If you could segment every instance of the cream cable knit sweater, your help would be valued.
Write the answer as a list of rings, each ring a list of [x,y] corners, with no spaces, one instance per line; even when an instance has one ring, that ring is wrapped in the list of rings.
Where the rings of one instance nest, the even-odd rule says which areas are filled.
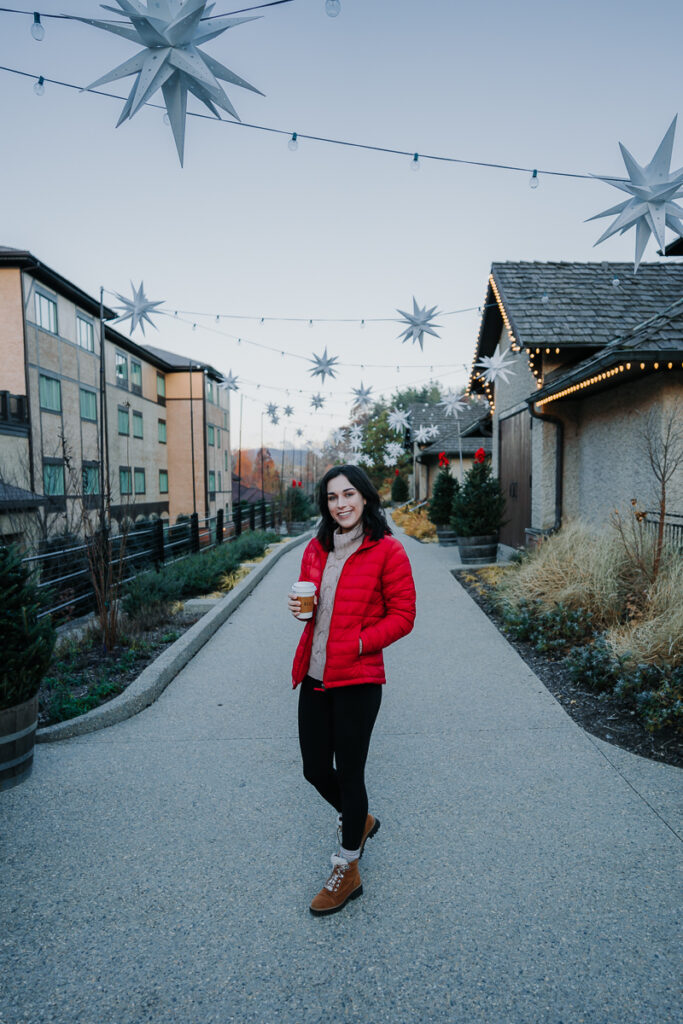
[[[326,661],[326,648],[337,585],[345,562],[351,554],[358,550],[364,539],[362,520],[350,531],[343,533],[338,529],[333,534],[334,547],[328,556],[321,581],[317,607],[310,663],[308,673],[314,679],[322,680]]]

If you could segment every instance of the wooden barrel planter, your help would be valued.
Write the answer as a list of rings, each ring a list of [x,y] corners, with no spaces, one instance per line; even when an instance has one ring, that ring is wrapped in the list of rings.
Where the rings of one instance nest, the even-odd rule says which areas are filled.
[[[35,738],[38,713],[38,695],[15,707],[0,711],[0,790],[8,789],[27,779],[32,772]]]
[[[436,530],[439,546],[455,546],[458,542],[457,534],[452,530],[445,527],[437,526]]]
[[[461,560],[464,565],[485,564],[497,561],[498,534],[494,535],[483,535],[467,537],[457,537],[457,543]]]

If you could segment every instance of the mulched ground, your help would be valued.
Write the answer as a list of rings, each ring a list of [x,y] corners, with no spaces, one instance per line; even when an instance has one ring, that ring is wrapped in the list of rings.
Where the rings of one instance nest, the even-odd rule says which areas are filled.
[[[683,740],[670,729],[649,733],[635,714],[610,695],[599,695],[583,689],[571,680],[563,662],[539,653],[527,643],[512,639],[503,631],[501,619],[487,595],[485,583],[482,590],[475,587],[466,578],[473,569],[452,570],[452,574],[482,609],[555,698],[559,701],[570,716],[589,733],[641,756],[677,767],[683,767]],[[480,589],[484,582],[478,579]]]

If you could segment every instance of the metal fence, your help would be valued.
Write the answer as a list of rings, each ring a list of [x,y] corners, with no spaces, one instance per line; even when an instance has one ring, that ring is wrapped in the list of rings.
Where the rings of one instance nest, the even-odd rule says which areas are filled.
[[[673,513],[666,513],[664,517],[663,537],[665,542],[683,548],[683,514]],[[647,527],[653,534],[657,534],[659,530],[661,519],[659,511],[646,511],[646,516],[645,523]]]
[[[107,537],[109,564],[112,573],[123,585],[150,568],[160,569],[164,565],[193,555],[207,552],[249,530],[276,528],[281,520],[281,511],[278,503],[260,503],[258,507],[235,508],[233,521],[225,521],[222,508],[215,516],[200,519],[197,514],[179,517],[173,526],[162,520],[148,521],[132,524],[126,531]],[[92,577],[100,534],[83,543],[57,547],[58,539],[44,542],[37,554],[26,556],[22,561],[38,578],[38,588],[46,594],[46,604],[40,616],[50,614],[59,622],[79,617],[95,610],[96,606]]]

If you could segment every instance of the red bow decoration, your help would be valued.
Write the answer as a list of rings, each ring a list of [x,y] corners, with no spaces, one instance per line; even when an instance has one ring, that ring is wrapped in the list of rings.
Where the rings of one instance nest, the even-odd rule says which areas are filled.
[[[296,488],[295,487],[297,486],[297,482],[296,480],[292,480],[292,487]]]
[[[439,467],[444,468],[449,467],[450,461],[446,455],[444,451],[438,453]]]
[[[397,467],[395,470],[395,475],[398,476],[400,472],[400,471]]]
[[[475,451],[474,458],[476,462],[481,464],[485,461],[486,455],[485,450],[481,447]]]
[[[299,481],[298,484],[299,487],[303,487],[302,481]]]

